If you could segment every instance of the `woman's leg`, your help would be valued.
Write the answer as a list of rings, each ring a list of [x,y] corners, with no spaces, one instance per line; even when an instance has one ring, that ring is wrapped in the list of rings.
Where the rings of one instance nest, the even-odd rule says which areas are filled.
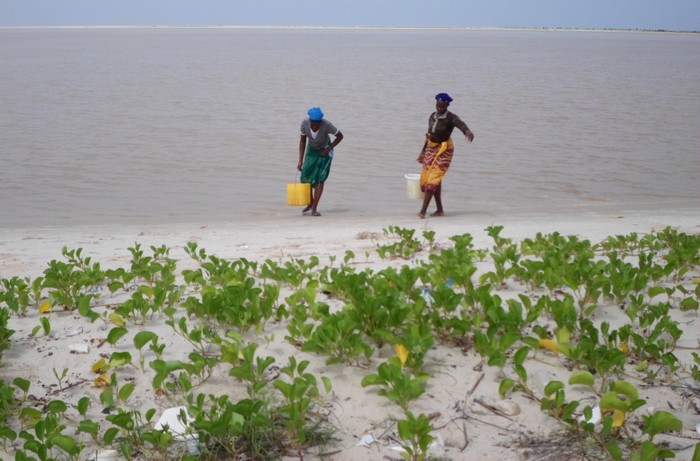
[[[311,208],[313,216],[320,216],[320,213],[317,212],[317,207],[321,197],[323,190],[324,186],[324,182],[320,182],[313,188],[315,189],[315,193],[313,194],[312,201],[312,208]]]
[[[430,190],[426,190],[425,193],[423,203],[421,210],[418,215],[422,220],[424,218],[431,200],[433,198],[434,192],[435,191]]]
[[[441,198],[441,182],[437,187],[434,194],[436,206],[436,211],[430,216],[443,216],[444,212],[442,203]]]
[[[311,187],[309,189],[310,193],[309,200],[309,204],[303,208],[305,209],[302,210],[302,214],[304,214],[310,211],[311,211],[313,204],[313,199],[314,201],[313,194],[313,190],[314,188],[312,184]]]

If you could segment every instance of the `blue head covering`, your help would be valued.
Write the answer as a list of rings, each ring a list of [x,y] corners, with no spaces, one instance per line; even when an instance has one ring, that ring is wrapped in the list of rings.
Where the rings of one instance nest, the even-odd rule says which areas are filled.
[[[314,107],[310,109],[309,109],[307,113],[311,121],[319,121],[323,119],[324,115],[320,107]]]
[[[445,93],[440,93],[435,96],[435,99],[438,101],[449,103],[453,101],[453,98],[450,97],[449,94]]]

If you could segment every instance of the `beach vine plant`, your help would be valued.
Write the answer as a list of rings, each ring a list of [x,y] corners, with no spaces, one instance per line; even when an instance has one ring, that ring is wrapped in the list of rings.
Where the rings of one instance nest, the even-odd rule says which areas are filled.
[[[293,451],[300,459],[311,446],[328,442],[316,410],[332,383],[311,373],[303,354],[324,356],[328,366],[353,365],[367,370],[360,384],[399,406],[406,417],[396,422],[405,459],[426,459],[433,436],[428,417],[410,412],[415,401],[422,398],[431,377],[425,367],[435,342],[478,354],[485,365],[499,368],[501,397],[520,391],[539,402],[541,409],[575,435],[578,449],[606,459],[661,459],[673,453],[657,439],[666,432],[680,430],[676,417],[665,411],[639,416],[643,402],[632,380],[657,387],[700,377],[700,356],[694,352],[692,364],[678,359],[678,342],[687,330],[674,312],[698,313],[700,289],[700,237],[667,228],[657,232],[612,236],[597,244],[557,233],[541,234],[517,242],[503,235],[502,225],[485,229],[493,244],[490,249],[476,249],[471,234],[451,236],[447,245],[437,245],[433,231],[423,231],[424,243],[415,237],[415,230],[391,226],[384,233],[393,242],[376,246],[379,258],[411,260],[411,264],[391,264],[382,270],[360,269],[351,251],[323,266],[318,256],[253,262],[243,258],[228,261],[210,254],[190,241],[184,251],[198,267],[180,271],[166,246],[150,246],[150,254],[138,243],[127,249],[132,256],[128,266],[104,270],[79,249],[62,249],[63,260],[50,261],[40,278],[0,278],[0,354],[11,346],[10,318],[38,314],[47,337],[52,329],[48,318],[59,306],[92,322],[102,318],[109,327],[104,340],[113,350],[92,366],[102,406],[111,412],[104,420],[90,419],[88,402],[82,399],[72,406],[52,399],[43,414],[26,400],[31,383],[18,376],[9,384],[0,381],[0,435],[5,450],[13,450],[17,459],[51,459],[57,456],[76,460],[88,444],[117,448],[128,460],[146,454],[156,459],[204,459],[208,456],[247,456],[259,459],[275,459]],[[197,435],[199,455],[185,454],[176,437],[153,427],[154,409],[142,413],[129,407],[135,384],[129,376],[138,370],[157,394],[186,405],[193,416],[190,430]],[[569,386],[586,386],[595,397],[601,422],[592,423],[596,408],[570,396],[565,383],[554,380],[539,390],[528,372],[530,362],[544,356],[570,370]],[[301,358],[290,357],[286,365],[275,367],[275,357],[257,355],[259,338],[271,322],[283,323]],[[246,396],[238,401],[228,396],[193,393],[222,368],[234,387],[240,385]],[[158,336],[146,328],[153,322],[165,322],[186,347],[186,353],[166,358],[172,352]],[[623,309],[629,321],[616,327],[596,317],[603,302]],[[374,355],[385,347],[393,347],[397,355],[380,362]],[[53,368],[62,393],[65,369]],[[123,348],[132,344],[139,355],[137,364]],[[526,294],[508,295],[511,286],[523,286]],[[114,303],[100,304],[106,290]]]

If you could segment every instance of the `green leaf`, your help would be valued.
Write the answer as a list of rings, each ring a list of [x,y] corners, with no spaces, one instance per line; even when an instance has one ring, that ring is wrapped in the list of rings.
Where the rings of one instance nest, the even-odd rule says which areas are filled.
[[[53,436],[50,440],[51,444],[59,447],[67,453],[70,454],[75,454],[76,450],[78,446],[77,442],[71,437],[64,435],[61,434]]]
[[[13,379],[12,384],[14,385],[21,389],[24,393],[28,392],[31,384],[29,380],[20,377]]]
[[[698,310],[700,305],[698,301],[692,297],[688,297],[684,299],[679,303],[679,306],[682,311],[686,311],[691,310],[696,311]]]
[[[9,427],[4,425],[0,425],[0,438],[12,441],[16,440],[17,436],[16,432],[15,432]]]
[[[569,358],[571,358],[576,349],[568,343],[559,343],[558,346],[559,351],[565,356]]]
[[[564,326],[563,326],[556,331],[557,342],[561,344],[568,344],[570,341],[570,337],[571,335],[568,329]]]
[[[594,377],[590,372],[586,371],[578,371],[571,375],[568,382],[569,385],[584,385],[593,387],[595,381]]]
[[[623,394],[629,399],[630,403],[635,400],[638,400],[639,398],[638,392],[635,386],[628,382],[624,381],[617,381],[613,383],[613,390],[618,393]]]
[[[108,286],[109,291],[113,293],[120,289],[122,289],[124,286],[125,285],[121,282],[116,281],[109,283]]]
[[[139,331],[134,337],[133,341],[136,348],[140,350],[149,342],[157,340],[158,338],[157,334],[150,331]]]
[[[117,367],[132,363],[132,358],[130,353],[125,351],[126,352],[116,352],[111,355],[109,362],[110,367]]]
[[[651,435],[652,439],[656,435],[668,431],[673,431],[680,432],[683,428],[682,421],[668,411],[657,411],[646,418],[646,424],[643,430],[643,433]]]
[[[152,288],[146,285],[142,285],[138,287],[136,291],[140,293],[145,294],[148,298],[152,299],[154,296],[154,292]]]
[[[560,381],[550,381],[545,387],[544,392],[547,397],[549,397],[558,391],[564,388],[564,384]]]
[[[90,308],[91,301],[94,295],[90,294],[83,294],[78,299],[78,312],[83,316],[88,318],[89,320],[94,321],[100,316]]]
[[[123,316],[116,312],[111,312],[108,317],[111,322],[120,327],[121,327],[125,326],[126,322]]]
[[[115,437],[119,434],[120,430],[119,428],[115,427],[111,427],[105,431],[103,438],[105,444],[110,445],[114,441]]]
[[[332,385],[331,381],[327,376],[326,378],[325,376],[321,378],[324,385],[325,392],[328,393],[332,390]]]
[[[48,318],[44,317],[40,317],[40,321],[44,334],[48,336],[51,331],[51,324]]]
[[[612,441],[606,443],[606,447],[610,455],[612,456],[613,460],[618,461],[622,459],[622,451],[619,446],[617,442],[618,441]]]
[[[386,381],[378,375],[376,374],[371,374],[363,377],[361,384],[362,387],[366,387],[372,385],[382,385],[386,384]]]
[[[81,416],[85,416],[90,405],[90,399],[87,397],[82,397],[78,402],[77,407],[78,411]]]
[[[530,337],[524,337],[520,339],[522,340],[521,341],[531,348],[535,350],[539,350],[539,340],[538,338]]]
[[[666,289],[664,287],[658,286],[651,286],[647,291],[647,295],[648,295],[650,299],[655,297],[656,296],[661,295],[666,293]]]
[[[616,392],[608,392],[601,398],[600,405],[601,410],[619,410],[625,412],[629,409],[629,402],[622,401],[618,396]]]
[[[133,383],[127,383],[122,386],[119,390],[118,395],[120,401],[125,402],[127,401],[133,392],[135,388],[135,384]]]
[[[52,400],[47,404],[46,409],[48,412],[55,413],[65,413],[67,410],[67,406],[64,401],[58,400]]]
[[[151,421],[157,410],[154,408],[152,408],[148,410],[145,415],[146,421]]]
[[[81,432],[93,435],[94,436],[98,434],[99,428],[99,424],[91,420],[81,420],[78,426],[78,432]]]
[[[517,350],[513,357],[513,361],[518,364],[520,364],[524,363],[530,349],[529,347],[521,347],[521,348]]]
[[[501,398],[505,398],[505,397],[510,390],[512,390],[515,385],[514,381],[510,378],[506,378],[501,381],[501,382],[499,386],[499,394]]]
[[[107,336],[107,340],[111,345],[115,345],[118,340],[123,337],[127,333],[127,329],[122,327],[115,327],[110,330]]]
[[[42,417],[42,412],[35,408],[24,407],[20,411],[20,419],[24,421],[29,421],[31,425],[36,421],[40,420]]]

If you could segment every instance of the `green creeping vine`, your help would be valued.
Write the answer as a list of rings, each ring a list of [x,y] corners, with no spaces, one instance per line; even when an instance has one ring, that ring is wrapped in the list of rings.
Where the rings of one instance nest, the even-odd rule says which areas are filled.
[[[423,242],[415,237],[416,230],[390,227],[383,231],[393,242],[376,247],[378,258],[391,260],[385,270],[360,269],[349,249],[340,262],[332,255],[328,266],[318,258],[255,262],[242,258],[229,261],[209,254],[190,241],[184,251],[198,267],[180,271],[168,248],[151,246],[150,253],[135,243],[128,266],[104,270],[78,249],[62,251],[63,260],[50,261],[41,278],[0,278],[0,354],[10,347],[9,319],[38,313],[45,336],[34,341],[49,340],[51,311],[58,305],[92,322],[101,318],[109,327],[105,340],[112,349],[92,366],[106,418],[89,400],[46,402],[41,412],[29,397],[32,383],[21,377],[0,384],[0,436],[4,452],[13,453],[16,460],[81,459],[88,448],[115,448],[127,459],[235,459],[240,457],[274,460],[294,452],[300,459],[313,448],[330,443],[333,428],[318,410],[331,386],[329,379],[309,373],[311,356],[321,355],[329,366],[352,365],[368,370],[359,385],[370,388],[400,407],[404,417],[396,422],[405,460],[424,460],[434,439],[428,417],[410,411],[431,380],[429,351],[437,344],[474,352],[488,365],[500,369],[499,393],[503,397],[519,391],[538,401],[542,411],[559,422],[571,436],[571,445],[582,458],[652,460],[674,456],[665,439],[665,432],[682,430],[677,418],[664,410],[641,416],[637,384],[671,387],[681,379],[700,380],[700,356],[693,351],[691,364],[682,361],[678,343],[694,329],[680,322],[678,312],[696,316],[700,305],[700,237],[667,228],[658,232],[612,236],[599,243],[554,233],[516,241],[503,236],[502,225],[485,229],[493,244],[489,250],[475,248],[471,234],[457,235],[440,244],[433,231],[423,231]],[[149,384],[156,394],[186,406],[192,417],[188,430],[197,450],[189,450],[169,432],[152,428],[156,410],[136,411],[130,401],[137,384]],[[279,369],[275,357],[258,355],[258,339],[271,325],[279,323],[298,352]],[[552,381],[539,390],[527,370],[541,355],[570,370],[569,382]],[[213,377],[228,379],[241,398],[197,392]],[[168,324],[186,349],[181,354],[147,328],[158,322]],[[597,319],[601,307],[622,309],[629,321],[615,325]],[[596,404],[583,404],[567,386],[586,387]],[[67,369],[52,364],[60,393],[67,387]],[[382,347],[393,347],[397,355],[378,362],[374,355]],[[117,301],[108,307],[98,303],[105,293]],[[592,422],[596,406],[601,412],[600,423]],[[391,264],[394,258],[411,260],[411,264]],[[514,296],[512,287],[525,292]]]

